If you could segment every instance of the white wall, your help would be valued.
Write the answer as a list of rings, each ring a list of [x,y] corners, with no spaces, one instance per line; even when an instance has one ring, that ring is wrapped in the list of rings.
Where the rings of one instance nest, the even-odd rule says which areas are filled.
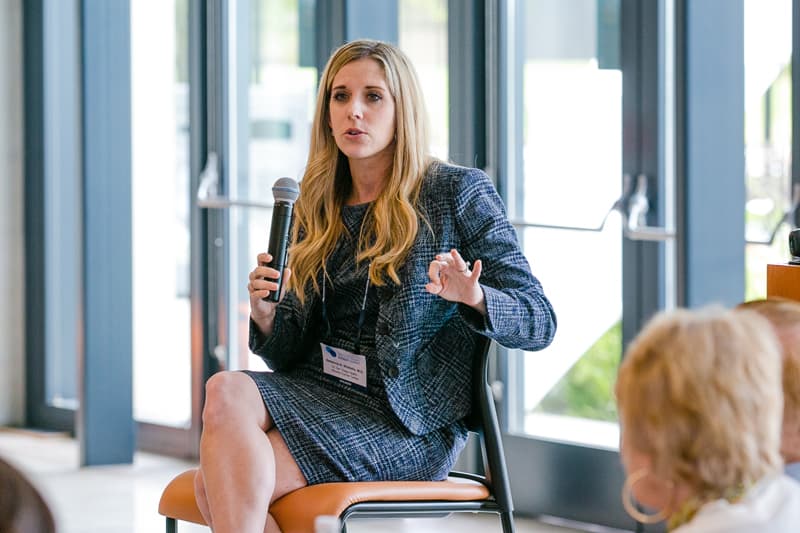
[[[22,57],[22,0],[0,0],[0,425],[22,424],[24,416],[24,307],[23,303],[24,281],[23,200]]]

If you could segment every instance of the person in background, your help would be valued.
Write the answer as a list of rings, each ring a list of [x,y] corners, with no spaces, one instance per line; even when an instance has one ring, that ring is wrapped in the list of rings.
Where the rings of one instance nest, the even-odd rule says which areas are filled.
[[[800,302],[786,299],[771,298],[742,303],[738,308],[756,312],[768,320],[772,326],[780,342],[782,349],[783,370],[782,375],[784,402],[782,428],[781,451],[785,464],[785,473],[800,482]]]
[[[800,485],[781,473],[780,440],[782,407],[780,346],[767,320],[752,311],[708,309],[699,311],[679,310],[661,313],[652,319],[632,342],[620,367],[615,388],[620,416],[621,438],[620,453],[627,475],[622,496],[626,511],[639,522],[650,523],[666,520],[672,533],[786,533],[800,531]],[[640,511],[633,498],[648,508],[658,511],[653,515]]]
[[[56,530],[53,516],[47,504],[40,493],[24,474],[4,460],[0,458],[0,533],[54,533]]]
[[[247,287],[250,294],[250,349],[267,363],[272,372],[219,372],[207,381],[198,473],[194,482],[198,508],[216,533],[260,533],[280,530],[267,510],[274,500],[305,485],[339,481],[444,480],[466,442],[467,430],[462,419],[469,413],[473,354],[480,335],[512,348],[538,350],[550,344],[556,329],[555,314],[518,243],[502,202],[489,177],[479,169],[455,166],[432,158],[428,149],[425,107],[414,69],[403,52],[391,44],[361,39],[337,48],[321,76],[308,160],[295,207],[292,243],[280,303],[263,300],[278,288],[279,271],[267,266],[271,256],[259,253]]]

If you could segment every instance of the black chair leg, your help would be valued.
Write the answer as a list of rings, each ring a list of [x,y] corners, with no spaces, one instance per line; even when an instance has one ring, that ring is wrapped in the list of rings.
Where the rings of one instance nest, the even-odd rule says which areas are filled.
[[[504,533],[514,533],[514,527],[512,513],[510,512],[501,512],[500,515],[502,527]]]
[[[168,517],[166,519],[166,533],[177,533],[177,524],[176,519]]]

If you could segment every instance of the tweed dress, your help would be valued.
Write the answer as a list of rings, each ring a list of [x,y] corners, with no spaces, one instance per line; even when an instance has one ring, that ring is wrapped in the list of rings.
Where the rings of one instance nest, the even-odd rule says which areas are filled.
[[[342,238],[328,264],[330,280],[326,285],[325,303],[327,323],[317,316],[319,341],[354,352],[359,313],[366,293],[366,309],[360,337],[360,352],[367,360],[367,390],[354,387],[324,374],[321,351],[318,341],[300,363],[290,369],[271,372],[245,371],[256,383],[266,406],[297,464],[309,484],[340,481],[403,480],[440,480],[446,477],[467,439],[467,428],[459,421],[422,435],[412,434],[392,411],[376,360],[375,331],[379,304],[374,286],[367,288],[367,264],[355,265],[357,236],[369,204],[342,207],[342,219],[350,235]]]

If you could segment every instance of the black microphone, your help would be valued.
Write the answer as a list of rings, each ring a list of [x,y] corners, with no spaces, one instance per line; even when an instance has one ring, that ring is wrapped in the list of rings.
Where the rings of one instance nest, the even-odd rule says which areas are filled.
[[[263,301],[279,302],[283,280],[283,272],[286,265],[287,253],[289,245],[289,235],[292,219],[293,206],[299,194],[298,184],[291,178],[284,177],[278,179],[272,187],[274,202],[273,212],[269,238],[268,253],[272,256],[272,260],[266,265],[275,269],[279,272],[279,277],[276,281],[278,285],[278,290],[271,292]]]
[[[791,230],[789,234],[789,246],[791,257],[789,264],[794,265],[800,265],[800,228],[796,228]]]

